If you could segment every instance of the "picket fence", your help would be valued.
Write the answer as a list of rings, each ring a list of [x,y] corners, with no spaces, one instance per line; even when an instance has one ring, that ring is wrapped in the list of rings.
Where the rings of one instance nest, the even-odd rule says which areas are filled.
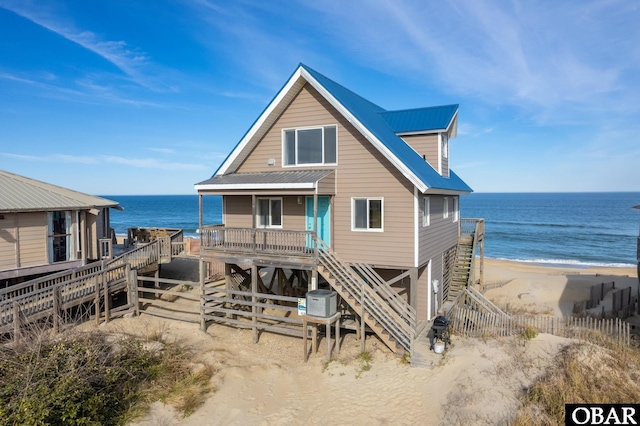
[[[539,333],[546,333],[562,337],[575,338],[600,344],[604,338],[613,344],[630,345],[631,339],[631,328],[630,324],[618,318],[602,319],[590,317],[561,317],[538,315],[511,315],[500,313],[488,312],[469,308],[463,305],[455,305],[449,313],[452,329],[463,336],[472,337],[503,337],[521,334],[528,329],[537,331]]]

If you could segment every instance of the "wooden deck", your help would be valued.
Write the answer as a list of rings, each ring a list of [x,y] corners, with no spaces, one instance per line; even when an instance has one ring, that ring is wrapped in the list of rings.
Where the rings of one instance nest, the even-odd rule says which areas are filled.
[[[227,263],[241,264],[250,263],[262,266],[276,266],[310,270],[314,268],[317,263],[317,243],[315,233],[308,231],[294,231],[267,229],[245,228],[228,228],[223,225],[204,226],[200,232],[201,240],[201,257]]]

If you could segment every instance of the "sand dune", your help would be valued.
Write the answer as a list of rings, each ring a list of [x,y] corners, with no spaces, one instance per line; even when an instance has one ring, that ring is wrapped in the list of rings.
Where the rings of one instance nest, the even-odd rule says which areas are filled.
[[[139,425],[327,425],[496,424],[506,422],[518,409],[518,397],[554,360],[559,350],[571,340],[542,334],[527,342],[517,337],[503,339],[473,339],[454,336],[452,346],[442,355],[434,355],[436,362],[432,368],[417,368],[404,364],[373,336],[367,340],[367,351],[372,355],[369,363],[360,359],[360,343],[351,332],[344,336],[340,354],[330,363],[325,362],[322,341],[317,354],[312,354],[307,364],[303,362],[301,339],[263,333],[257,345],[252,342],[251,332],[214,324],[204,333],[194,324],[167,321],[142,314],[139,318],[119,319],[100,327],[143,334],[163,331],[165,336],[193,349],[196,360],[213,366],[217,371],[212,380],[216,388],[201,408],[188,418],[181,418],[168,406],[158,402]],[[588,297],[590,284],[611,280],[636,287],[635,271],[631,269],[566,269],[488,260],[484,276],[487,283],[506,283],[501,287],[487,291],[486,295],[499,303],[509,303],[513,309],[551,313],[557,315],[570,313],[574,301]]]

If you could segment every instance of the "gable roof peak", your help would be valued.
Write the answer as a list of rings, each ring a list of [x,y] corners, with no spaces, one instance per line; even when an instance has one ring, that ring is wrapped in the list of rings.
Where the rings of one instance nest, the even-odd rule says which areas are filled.
[[[449,178],[441,175],[430,165],[411,147],[397,135],[399,126],[403,128],[416,128],[422,132],[425,128],[425,123],[430,123],[435,121],[425,117],[425,113],[433,111],[429,109],[413,109],[414,113],[388,111],[357,94],[304,64],[300,63],[297,69],[214,174],[214,176],[223,175],[235,172],[266,132],[277,120],[280,115],[307,83],[316,90],[368,140],[414,185],[423,193],[432,188],[462,192],[472,192],[470,188],[451,171]],[[446,124],[439,128],[447,129],[454,121],[457,111],[457,105],[448,106],[449,113],[440,111],[435,122],[439,125],[448,117]],[[399,120],[400,125],[393,125],[389,120]],[[408,118],[410,126],[404,126]]]

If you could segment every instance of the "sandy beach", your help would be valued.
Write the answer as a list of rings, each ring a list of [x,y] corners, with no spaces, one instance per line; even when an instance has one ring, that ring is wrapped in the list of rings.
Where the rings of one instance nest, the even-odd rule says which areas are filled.
[[[505,424],[517,411],[519,395],[552,364],[559,351],[572,340],[543,334],[529,341],[516,337],[500,339],[475,339],[453,336],[453,343],[443,355],[435,355],[432,367],[412,367],[396,357],[374,337],[367,339],[367,349],[372,359],[364,360],[360,355],[360,343],[351,332],[343,336],[340,353],[326,363],[324,341],[320,342],[319,351],[304,363],[302,340],[263,332],[257,345],[252,342],[251,332],[213,324],[203,333],[196,324],[169,321],[143,314],[138,318],[122,318],[103,325],[101,329],[147,335],[162,333],[165,341],[175,342],[193,349],[193,362],[211,365],[215,370],[212,382],[215,390],[195,413],[183,419],[168,405],[156,402],[146,417],[138,420],[138,425],[264,425],[330,424],[334,425]],[[637,288],[636,270],[632,268],[565,268],[492,260],[486,260],[484,275],[488,286],[499,286],[486,292],[486,296],[499,305],[509,305],[510,310],[518,312],[535,312],[557,315],[570,315],[574,302],[588,298],[590,285],[615,280],[616,286]],[[193,261],[167,265],[163,272],[178,278],[182,273],[186,279],[193,277]]]

